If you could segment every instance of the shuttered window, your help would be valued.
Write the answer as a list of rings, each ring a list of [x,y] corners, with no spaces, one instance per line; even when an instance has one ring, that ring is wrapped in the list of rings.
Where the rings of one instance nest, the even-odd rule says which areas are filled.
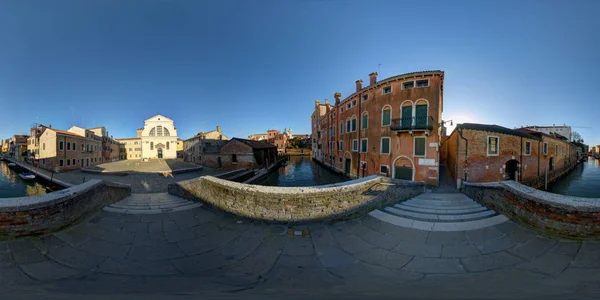
[[[382,126],[389,126],[391,122],[391,109],[388,107],[387,107],[383,109],[382,114]]]
[[[424,137],[415,137],[414,142],[414,156],[425,156],[425,150],[426,138]]]

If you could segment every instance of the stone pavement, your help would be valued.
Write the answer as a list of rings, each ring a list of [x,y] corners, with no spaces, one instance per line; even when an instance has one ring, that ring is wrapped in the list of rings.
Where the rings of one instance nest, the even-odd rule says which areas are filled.
[[[109,298],[113,299],[198,298],[198,296],[248,299],[323,298],[359,299],[438,298],[519,298],[538,297],[547,299],[598,297],[600,275],[600,241],[575,242],[541,237],[534,232],[508,221],[498,225],[476,230],[452,232],[432,232],[396,226],[368,216],[356,220],[333,224],[312,224],[301,226],[272,225],[242,220],[203,206],[179,212],[135,215],[102,211],[79,225],[49,236],[0,242],[0,295],[8,299],[32,297],[71,299]]]
[[[162,172],[168,172],[176,170],[196,168],[200,167],[199,165],[185,162],[180,159],[153,159],[145,162],[140,159],[129,159],[113,162],[105,163],[89,167],[88,169],[106,172],[127,172],[131,171],[136,172],[147,172],[151,173]]]

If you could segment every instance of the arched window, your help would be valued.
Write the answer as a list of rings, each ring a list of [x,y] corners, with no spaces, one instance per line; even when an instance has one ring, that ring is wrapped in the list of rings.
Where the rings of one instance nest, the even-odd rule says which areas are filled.
[[[156,127],[157,131],[157,136],[163,136],[163,132],[162,128],[163,130],[162,126],[158,126]]]
[[[363,130],[368,128],[368,114],[369,113],[365,112],[362,114],[361,125],[361,129],[363,129]]]
[[[166,149],[169,150],[170,146],[170,144],[167,140],[166,145]]]
[[[346,132],[351,132],[351,122],[349,118],[347,118],[346,123]]]
[[[156,134],[156,130],[155,129],[157,128],[152,128],[149,134],[149,136],[155,136]]]
[[[357,128],[357,120],[356,116],[352,116],[351,122],[351,126],[352,132],[355,132]]]
[[[343,134],[344,132],[344,127],[343,120],[340,124],[340,134]]]
[[[381,125],[384,126],[389,126],[391,123],[391,107],[389,106],[385,106],[382,110],[382,120]]]
[[[150,150],[153,150],[154,148],[153,142],[150,142]]]
[[[167,128],[164,128],[164,136],[170,136],[170,133]]]

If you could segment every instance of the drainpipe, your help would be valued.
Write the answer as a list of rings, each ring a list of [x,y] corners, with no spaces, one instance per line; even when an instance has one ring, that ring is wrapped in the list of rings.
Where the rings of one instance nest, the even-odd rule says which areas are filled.
[[[520,159],[519,176],[519,182],[522,181],[523,175],[522,177],[523,167],[523,137],[521,137],[521,152]]]
[[[459,130],[459,135],[465,142],[465,170],[468,166],[468,141],[467,139],[463,137],[463,130],[461,127]],[[464,170],[464,181],[467,181],[468,177],[467,176],[467,172],[468,171]]]
[[[537,154],[538,152],[537,158],[538,156],[538,165],[537,163],[538,171],[538,178],[540,175],[540,158],[542,154],[541,155],[540,148],[541,141],[542,140],[538,141],[538,150]]]

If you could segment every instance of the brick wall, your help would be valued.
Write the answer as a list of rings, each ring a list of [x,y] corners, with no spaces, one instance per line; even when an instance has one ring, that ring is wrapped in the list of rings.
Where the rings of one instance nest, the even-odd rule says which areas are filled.
[[[210,176],[197,178],[172,184],[168,187],[169,193],[187,199],[203,202],[230,213],[246,218],[278,222],[298,222],[322,220],[336,220],[364,214],[375,208],[393,204],[413,197],[423,192],[424,183],[402,181],[376,176],[372,176],[343,183],[316,187],[273,187],[244,184],[220,179]]]
[[[48,234],[77,223],[109,204],[114,203],[123,199],[131,194],[130,186],[106,182],[98,180],[91,180],[83,184],[52,193],[38,196],[3,199],[0,203],[0,238],[11,238],[25,236]]]
[[[505,215],[512,220],[520,224],[530,227],[547,235],[577,239],[586,238],[600,238],[600,199],[574,197],[543,192],[512,181],[496,183],[465,183],[462,191],[472,199],[487,207]]]

